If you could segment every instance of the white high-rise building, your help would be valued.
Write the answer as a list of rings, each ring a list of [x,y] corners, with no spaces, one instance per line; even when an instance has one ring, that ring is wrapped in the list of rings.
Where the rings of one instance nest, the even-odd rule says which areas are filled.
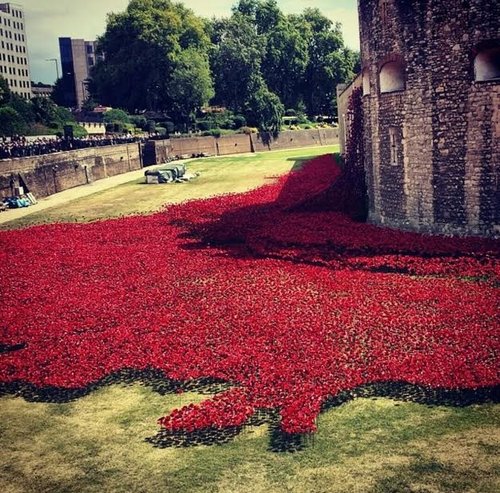
[[[25,18],[22,6],[12,3],[0,3],[0,75],[7,81],[11,91],[27,99],[32,98],[31,83],[27,45],[27,40],[25,26]]]

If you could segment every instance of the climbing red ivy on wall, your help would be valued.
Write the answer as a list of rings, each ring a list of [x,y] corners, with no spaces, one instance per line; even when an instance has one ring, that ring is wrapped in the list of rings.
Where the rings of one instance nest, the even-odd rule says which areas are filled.
[[[362,87],[354,89],[349,99],[348,105],[346,127],[347,132],[344,175],[346,189],[349,196],[346,202],[354,209],[348,211],[355,219],[365,219],[367,212],[367,195],[364,164],[363,128],[364,122],[364,117],[362,97]]]

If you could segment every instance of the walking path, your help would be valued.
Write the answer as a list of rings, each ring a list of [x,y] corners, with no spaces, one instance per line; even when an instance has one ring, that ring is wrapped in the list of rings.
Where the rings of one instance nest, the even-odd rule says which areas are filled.
[[[14,209],[9,209],[0,213],[0,224],[6,223],[52,207],[58,206],[76,199],[90,195],[137,179],[144,176],[145,169],[133,171],[98,180],[86,185],[79,186],[62,191],[44,198],[37,199],[38,203],[29,207]],[[159,165],[147,166],[148,170],[160,167],[165,166],[165,162]]]

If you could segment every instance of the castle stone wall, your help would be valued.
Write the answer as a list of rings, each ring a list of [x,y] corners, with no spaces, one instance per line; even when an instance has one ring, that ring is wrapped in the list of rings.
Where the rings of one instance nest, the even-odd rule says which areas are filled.
[[[168,157],[183,156],[194,156],[204,153],[208,155],[230,155],[253,152],[262,152],[274,150],[324,145],[335,145],[339,143],[339,128],[325,128],[296,131],[285,131],[275,136],[269,133],[257,134],[238,134],[223,136],[217,138],[209,136],[205,137],[174,138],[147,142],[144,146],[144,165],[159,164],[166,161]]]
[[[203,153],[212,156],[217,154],[215,138],[210,136],[205,137],[174,138],[170,140],[170,151],[172,156],[185,156],[192,157],[190,156]]]
[[[252,152],[252,147],[249,135],[241,134],[236,134],[234,135],[222,136],[216,140],[217,154],[220,155],[226,155],[246,153]]]
[[[312,146],[338,144],[338,128],[319,129],[296,131],[284,131],[275,136],[270,133],[265,133],[251,134],[252,144],[255,152],[262,152],[272,150],[288,149]]]
[[[495,235],[500,233],[499,188],[500,79],[476,81],[474,75],[474,57],[484,44],[500,45],[500,4],[495,0],[473,0],[466,2],[451,0],[359,0],[363,78],[368,81],[363,98],[365,121],[365,164],[369,196],[370,218],[375,223],[423,232],[461,234]],[[399,67],[404,78],[404,89],[392,92],[381,92],[380,72],[386,63]]]
[[[138,144],[123,144],[114,146],[98,147],[37,156],[0,161],[0,197],[6,197],[12,195],[14,186],[24,186],[37,197],[43,197],[100,179],[129,171],[140,169],[142,165],[140,150]]]

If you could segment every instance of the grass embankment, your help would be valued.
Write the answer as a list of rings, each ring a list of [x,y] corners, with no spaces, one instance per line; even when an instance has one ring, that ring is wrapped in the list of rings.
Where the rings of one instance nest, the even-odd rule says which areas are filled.
[[[114,385],[97,391],[74,402],[63,404],[30,403],[15,397],[2,397],[0,410],[1,436],[1,472],[0,487],[2,492],[201,492],[411,492],[494,492],[499,490],[498,475],[499,437],[496,428],[500,418],[499,406],[478,405],[467,408],[433,407],[411,403],[401,403],[385,399],[358,399],[320,415],[318,433],[304,450],[293,454],[269,451],[269,429],[267,425],[247,428],[233,440],[223,445],[159,449],[144,440],[157,432],[150,424],[170,409],[206,398],[195,394],[184,394],[181,401],[179,396],[162,396],[139,385]]]
[[[187,162],[187,167],[190,173],[201,173],[198,178],[188,183],[176,184],[146,185],[143,177],[119,186],[68,202],[63,206],[46,209],[0,225],[0,229],[10,229],[39,224],[58,222],[85,222],[127,215],[148,213],[158,210],[166,203],[177,203],[192,199],[203,198],[226,193],[247,191],[273,180],[275,176],[285,173],[305,161],[322,154],[337,152],[339,146],[325,146],[313,148],[271,152],[248,155],[198,159]]]

